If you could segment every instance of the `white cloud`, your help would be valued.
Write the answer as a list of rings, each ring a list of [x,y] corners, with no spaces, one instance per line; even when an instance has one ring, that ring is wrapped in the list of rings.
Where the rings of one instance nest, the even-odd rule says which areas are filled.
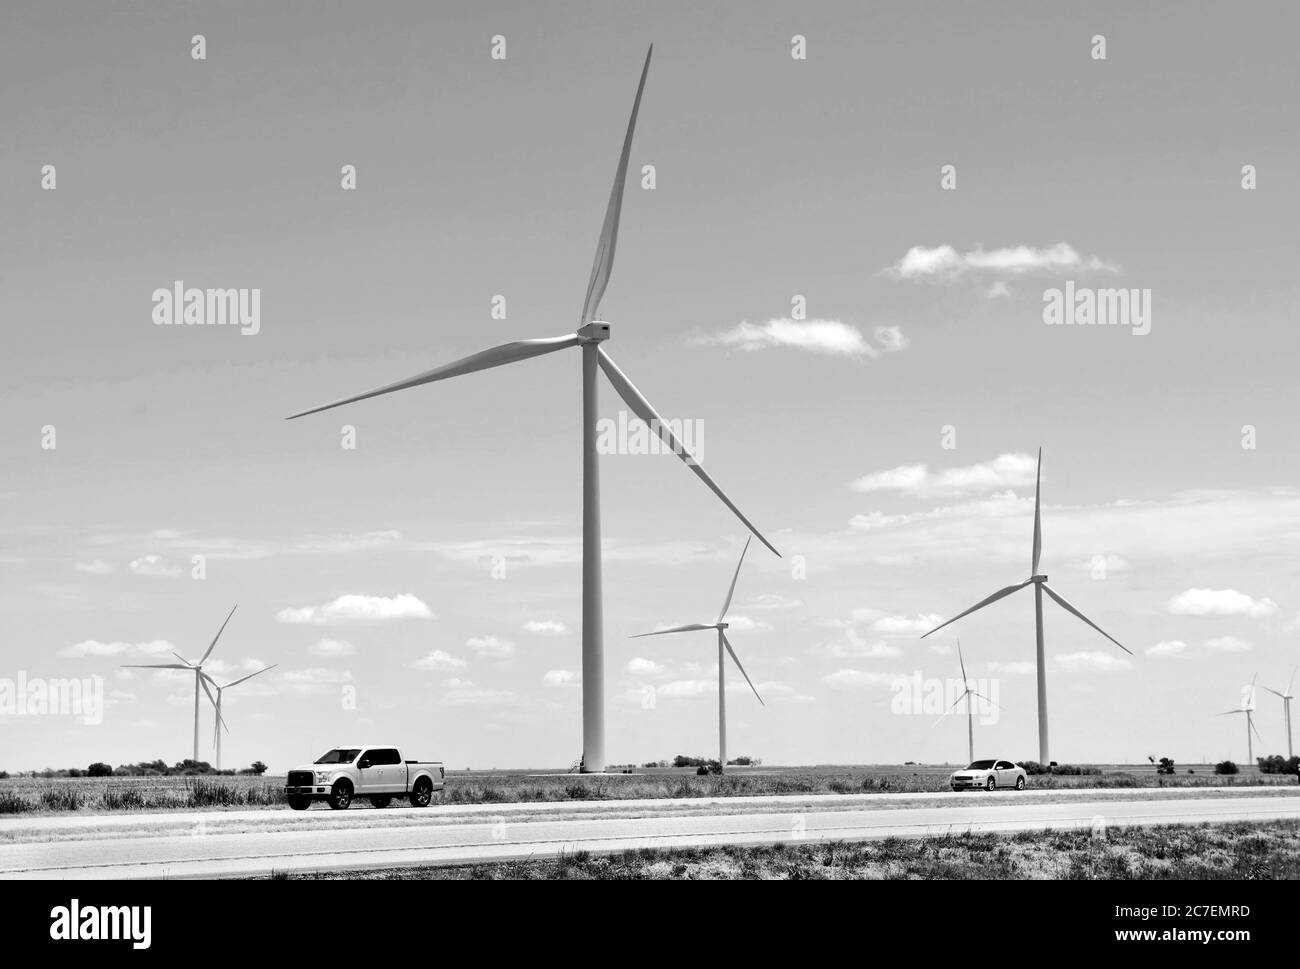
[[[975,492],[987,493],[1001,489],[1033,486],[1038,464],[1035,456],[1021,453],[1005,453],[988,462],[931,473],[926,465],[906,465],[864,476],[853,481],[850,487],[859,492],[895,491],[916,495],[956,495]],[[895,516],[888,524],[900,517]]]
[[[1058,655],[1053,662],[1053,669],[1065,673],[1094,672],[1117,672],[1131,669],[1132,665],[1128,657],[1104,651],[1083,651]]]
[[[323,638],[314,644],[308,647],[308,651],[311,655],[336,657],[355,655],[356,647],[348,641]]]
[[[897,279],[950,281],[969,273],[1005,276],[1019,276],[1070,271],[1117,272],[1117,267],[1094,256],[1085,259],[1069,243],[1061,242],[1044,248],[1019,245],[990,250],[978,248],[960,254],[953,246],[945,244],[932,248],[914,246],[896,263],[885,270],[885,274]],[[999,295],[990,291],[989,296]]]
[[[1183,655],[1188,645],[1184,641],[1178,640],[1170,640],[1168,641],[1162,641],[1145,650],[1146,655],[1162,657],[1169,657]]]
[[[581,683],[581,677],[576,673],[566,670],[548,670],[543,677],[543,684],[547,687],[559,687],[574,686]]]
[[[1029,661],[1013,661],[1009,662],[991,661],[986,665],[990,672],[1012,675],[1022,675],[1035,672],[1036,668],[1034,663]]]
[[[101,559],[96,559],[87,563],[77,562],[74,566],[76,571],[92,574],[109,574],[116,571],[116,566]]]
[[[134,644],[120,641],[106,642],[94,640],[85,640],[59,651],[59,656],[70,657],[114,657],[131,655],[147,658],[168,657],[171,662],[170,655],[176,648],[171,642],[162,640],[143,642]]]
[[[1007,298],[1011,296],[1011,291],[1007,284],[1001,280],[996,280],[989,288],[986,294],[990,299],[1001,298]]]
[[[855,358],[876,358],[882,354],[904,349],[910,344],[898,326],[879,326],[874,329],[874,344],[858,329],[840,321],[819,319],[799,321],[788,318],[779,318],[760,325],[743,321],[731,329],[697,338],[693,341],[698,344],[718,344],[750,351],[778,348],[790,348],[828,355]]]
[[[1250,643],[1238,637],[1229,635],[1208,639],[1204,644],[1207,649],[1217,652],[1228,652],[1233,653],[1250,651],[1253,647]]]
[[[518,702],[518,696],[514,691],[485,688],[475,688],[471,686],[466,686],[450,689],[444,694],[442,699],[444,703],[452,705],[477,706],[500,705],[509,705]]]
[[[275,686],[273,687],[260,680],[251,682],[248,686],[257,686],[258,690],[273,694],[286,692],[301,695],[319,695],[337,692],[341,685],[352,682],[353,678],[349,671],[323,668],[307,668],[299,670],[287,670],[267,675],[275,678]],[[241,686],[241,690],[245,696],[253,692]]]
[[[872,630],[886,636],[920,636],[939,625],[943,620],[942,616],[935,614],[919,614],[913,617],[901,616],[885,616],[875,620],[872,624]]]
[[[1217,590],[1192,588],[1170,599],[1168,607],[1170,613],[1178,615],[1207,616],[1240,616],[1259,618],[1275,614],[1278,610],[1278,604],[1269,598],[1256,599],[1232,589]]]
[[[901,655],[901,650],[897,647],[886,643],[882,640],[869,641],[852,628],[847,628],[843,638],[814,645],[811,651],[816,655],[834,658],[860,658],[879,659],[894,658]]]
[[[755,620],[746,616],[739,615],[728,617],[727,621],[733,632],[763,632],[772,631],[774,627],[768,622],[761,620]]]
[[[823,677],[823,681],[833,688],[848,691],[862,691],[889,688],[897,681],[904,678],[900,674],[843,668]]]
[[[178,565],[170,564],[156,554],[150,554],[130,562],[128,567],[132,573],[143,576],[176,578],[180,576],[182,571]]]
[[[514,654],[515,648],[512,642],[493,635],[471,637],[466,643],[466,646],[483,658],[500,659],[508,657]]]
[[[436,671],[443,672],[464,669],[467,665],[465,661],[440,650],[435,649],[425,656],[412,662],[411,666],[416,669],[426,671]]]
[[[282,609],[276,616],[277,621],[292,624],[336,625],[344,624],[380,622],[407,619],[434,619],[434,615],[427,605],[413,594],[401,594],[391,597],[345,594],[324,605]]]
[[[526,632],[542,635],[562,635],[568,632],[568,626],[563,622],[556,620],[531,620],[524,623],[523,627]]]
[[[781,610],[798,608],[803,605],[801,600],[787,597],[777,594],[763,594],[750,597],[748,601],[749,608],[764,610]]]
[[[666,667],[652,660],[640,657],[635,657],[627,662],[627,673],[639,676],[662,676],[666,671]]]

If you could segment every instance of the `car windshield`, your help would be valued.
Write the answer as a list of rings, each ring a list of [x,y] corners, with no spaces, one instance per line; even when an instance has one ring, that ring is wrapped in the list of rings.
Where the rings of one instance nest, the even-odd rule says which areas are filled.
[[[974,762],[969,765],[968,770],[979,770],[992,769],[994,766],[994,760],[980,760]]]
[[[360,752],[360,748],[336,748],[327,752],[315,761],[316,764],[351,764]]]

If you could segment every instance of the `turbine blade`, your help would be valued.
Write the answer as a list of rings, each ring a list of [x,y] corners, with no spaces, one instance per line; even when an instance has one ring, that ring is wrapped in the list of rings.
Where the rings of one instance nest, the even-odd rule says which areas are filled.
[[[1036,575],[1038,571],[1041,552],[1041,525],[1040,502],[1041,464],[1042,450],[1040,446],[1038,456],[1038,462],[1036,475],[1032,564],[1031,574]]]
[[[722,640],[724,647],[735,663],[761,704],[765,706],[765,703],[744,669],[723,630],[719,630],[719,634]]]
[[[975,605],[967,609],[921,636],[923,639],[961,618],[974,612],[989,604],[1007,596],[1030,584],[1031,580],[1026,579],[1023,583],[1006,587],[985,598]]]
[[[723,605],[718,617],[720,623],[726,615],[733,598],[734,592],[743,560],[753,536],[747,536],[746,542],[736,568],[730,587]]]
[[[1002,709],[999,704],[987,697],[973,690],[969,690],[970,694],[984,700],[999,709]]]
[[[1263,688],[1269,692],[1281,698],[1285,698],[1284,694],[1265,685]]]
[[[668,628],[648,633],[634,635],[628,638],[640,638],[691,631],[696,631],[716,628],[716,624],[703,624],[695,623]]]
[[[177,669],[188,670],[194,668],[186,664],[187,665],[175,664],[123,664],[121,668],[139,668],[162,669]]]
[[[285,418],[289,420],[359,401],[449,378],[524,360],[577,345],[580,339],[575,335],[519,341],[494,347],[427,371],[410,378],[380,387],[361,394],[314,407]]]
[[[1126,653],[1133,656],[1132,652],[1121,644],[1080,612],[1044,582],[1041,586],[1045,592],[1063,608],[1073,614],[1113,643]]]
[[[1239,708],[1216,714],[1219,716],[1232,715],[1237,714],[1241,714],[1247,712],[1243,709]]]
[[[1293,668],[1292,678],[1289,680],[1286,692],[1289,696],[1290,694],[1295,681],[1297,669],[1300,669],[1300,665]]]
[[[603,222],[579,326],[584,325],[594,319],[612,270],[626,177],[634,131],[653,49],[650,45],[639,81],[614,181]]]
[[[207,650],[196,665],[201,666],[207,659],[215,647],[217,642],[237,607],[237,603],[226,618]]]
[[[170,653],[183,663],[187,668],[191,668],[194,666],[191,663],[174,651]]]
[[[222,689],[228,689],[263,673],[275,668],[279,664],[274,664],[250,674],[228,684]]]
[[[961,651],[960,642],[958,638],[957,643],[957,648],[959,655],[959,662],[963,676],[963,684],[964,688],[968,682],[968,678],[964,666],[964,660]]]
[[[1262,736],[1254,724],[1253,719],[1248,721],[1257,738],[1262,742],[1263,742]]]
[[[216,718],[220,726],[224,727],[228,730],[219,709],[215,698],[210,690],[207,682],[210,678],[205,674],[199,673],[199,680],[204,692],[212,704],[216,713]]]
[[[687,465],[767,548],[779,557],[780,553],[774,547],[741,512],[685,448],[646,399],[616,365],[602,347],[599,351],[599,362],[610,382],[636,416],[645,422]]]

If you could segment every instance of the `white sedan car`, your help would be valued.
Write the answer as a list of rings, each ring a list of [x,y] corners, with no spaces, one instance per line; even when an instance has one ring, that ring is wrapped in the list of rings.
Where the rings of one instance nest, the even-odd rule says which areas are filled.
[[[977,760],[964,769],[954,772],[950,777],[950,785],[954,791],[978,788],[991,791],[1001,788],[1013,788],[1017,790],[1024,790],[1027,783],[1027,773],[1023,768],[1008,760]]]

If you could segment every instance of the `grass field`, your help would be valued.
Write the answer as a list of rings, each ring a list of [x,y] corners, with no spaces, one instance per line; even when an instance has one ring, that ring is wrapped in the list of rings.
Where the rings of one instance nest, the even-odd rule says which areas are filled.
[[[868,792],[910,793],[948,791],[947,779],[954,766],[828,765],[809,767],[732,768],[725,776],[697,776],[692,769],[645,769],[633,774],[587,776],[545,771],[454,771],[447,774],[444,803],[470,804],[545,801],[719,797],[753,795],[841,794]],[[0,815],[76,811],[93,813],[225,808],[283,808],[282,777],[221,776],[217,777],[129,777],[61,779],[21,778],[0,779]],[[1297,786],[1296,777],[1289,775],[1262,775],[1251,769],[1234,776],[1216,776],[1209,765],[1192,765],[1193,774],[1157,775],[1150,765],[1097,765],[1099,774],[1030,776],[1029,788],[1057,790],[1237,786]]]
[[[643,850],[607,856],[579,854],[556,859],[449,867],[400,868],[271,877],[303,879],[461,880],[566,879],[638,880],[679,879],[947,879],[1099,879],[1144,880],[1171,879],[1226,880],[1300,878],[1300,821],[1282,821],[1181,827],[1132,828],[1109,832],[1105,838],[1078,831],[1015,834],[963,834],[918,840],[888,839],[883,841],[677,850]]]

